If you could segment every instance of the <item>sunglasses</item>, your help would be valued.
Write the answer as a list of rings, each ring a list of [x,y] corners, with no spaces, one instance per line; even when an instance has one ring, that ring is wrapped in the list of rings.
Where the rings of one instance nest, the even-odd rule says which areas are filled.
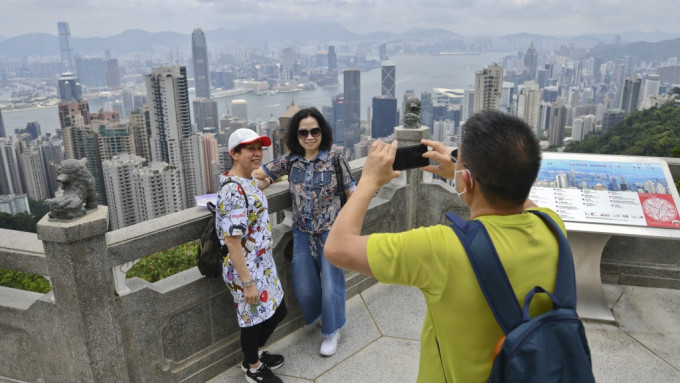
[[[298,129],[297,134],[299,138],[307,138],[310,133],[312,136],[313,137],[317,137],[321,135],[321,128],[319,127],[315,127],[310,130],[302,129]]]

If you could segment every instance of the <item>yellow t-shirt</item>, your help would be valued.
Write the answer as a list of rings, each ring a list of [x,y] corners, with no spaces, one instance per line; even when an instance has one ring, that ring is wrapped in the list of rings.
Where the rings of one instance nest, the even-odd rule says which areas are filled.
[[[410,285],[420,288],[426,300],[427,310],[421,336],[421,351],[418,381],[423,383],[448,382],[474,383],[487,381],[492,365],[492,352],[497,342],[503,335],[483,295],[464,249],[453,230],[444,224],[430,227],[414,229],[403,233],[384,233],[371,235],[367,247],[368,262],[372,272],[379,281],[386,283]],[[538,285],[553,293],[555,285],[559,249],[557,239],[547,224],[532,213],[525,213],[506,216],[491,215],[478,217],[487,230],[501,260],[521,306],[528,291]],[[546,294],[536,294],[530,308],[532,317],[551,309],[552,303]],[[564,224],[555,212],[546,208],[536,208],[554,219],[566,234]]]

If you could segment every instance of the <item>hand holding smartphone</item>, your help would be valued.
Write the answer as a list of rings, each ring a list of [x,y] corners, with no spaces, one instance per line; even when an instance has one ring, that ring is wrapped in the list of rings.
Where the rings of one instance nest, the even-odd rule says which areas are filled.
[[[429,165],[429,159],[421,156],[428,150],[427,145],[421,144],[399,147],[398,146],[396,153],[395,160],[393,164],[393,170],[403,170],[415,168],[420,168]]]

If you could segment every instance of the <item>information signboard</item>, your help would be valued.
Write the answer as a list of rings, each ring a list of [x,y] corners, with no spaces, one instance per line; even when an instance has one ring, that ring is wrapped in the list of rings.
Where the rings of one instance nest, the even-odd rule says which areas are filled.
[[[529,198],[539,206],[551,208],[559,214],[564,221],[599,223],[653,227],[680,228],[680,215],[678,211],[680,200],[667,164],[663,159],[654,157],[642,157],[544,152],[538,177],[531,191]]]

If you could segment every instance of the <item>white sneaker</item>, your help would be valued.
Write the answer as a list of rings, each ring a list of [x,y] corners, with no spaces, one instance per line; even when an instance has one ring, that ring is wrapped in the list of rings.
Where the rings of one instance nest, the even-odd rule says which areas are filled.
[[[340,338],[340,332],[336,331],[330,338],[324,339],[321,345],[320,350],[320,354],[324,356],[330,356],[334,355],[337,350],[337,344]]]

